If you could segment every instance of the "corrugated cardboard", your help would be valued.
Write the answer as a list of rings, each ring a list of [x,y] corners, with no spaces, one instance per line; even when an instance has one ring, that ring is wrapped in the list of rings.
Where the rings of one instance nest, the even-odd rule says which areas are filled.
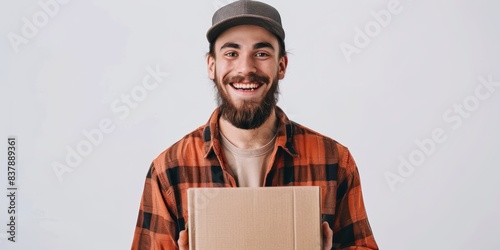
[[[190,249],[195,250],[308,250],[321,249],[321,219],[320,202],[321,192],[319,187],[265,187],[261,188],[192,188],[188,190],[188,211],[189,215],[188,226]]]

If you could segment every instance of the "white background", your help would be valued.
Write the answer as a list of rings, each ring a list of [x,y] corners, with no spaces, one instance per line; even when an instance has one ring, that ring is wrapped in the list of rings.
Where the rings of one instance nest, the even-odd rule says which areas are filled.
[[[372,14],[387,10],[389,1],[270,1],[281,13],[286,33],[289,66],[286,78],[281,83],[280,105],[293,120],[331,137],[349,147],[358,164],[369,218],[380,249],[499,249],[500,216],[499,157],[500,141],[500,3],[493,0],[465,1],[400,0],[396,13],[382,27]],[[151,160],[174,142],[206,121],[215,107],[214,88],[206,73],[205,54],[209,48],[205,36],[214,10],[229,0],[187,1],[169,1],[147,0],[133,3],[115,0],[86,1],[74,0],[52,6],[52,14],[45,11],[43,5],[49,1],[0,1],[0,151],[0,187],[6,191],[7,137],[17,136],[17,186],[17,227],[16,244],[7,240],[7,195],[0,197],[0,249],[130,249],[144,181]],[[111,123],[113,131],[104,135],[73,168],[58,179],[53,167],[56,162],[67,165],[68,151],[89,142],[82,131],[95,131],[103,119]],[[143,77],[148,75],[147,67],[170,73],[152,90],[147,90],[145,95],[127,115],[120,97],[140,90]],[[368,42],[348,59],[341,50],[341,43],[355,46],[356,28],[364,32],[367,25],[372,28]],[[27,34],[25,18],[32,24],[36,18],[39,28]],[[428,144],[434,130],[442,132],[441,141]],[[488,92],[480,78],[497,84]],[[415,140],[428,143],[426,153],[416,144]],[[398,182],[390,184],[386,175],[399,176]],[[12,43],[11,38],[16,35],[25,39],[22,43]],[[398,169],[402,164],[402,159],[411,160],[410,167]],[[461,114],[454,111],[456,105],[465,105]],[[121,112],[111,109],[113,103],[122,108]],[[481,100],[476,97],[476,88],[480,91]]]

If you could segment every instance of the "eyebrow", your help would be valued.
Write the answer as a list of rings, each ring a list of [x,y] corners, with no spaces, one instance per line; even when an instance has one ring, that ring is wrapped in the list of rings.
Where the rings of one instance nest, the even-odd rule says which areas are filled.
[[[228,42],[228,43],[223,44],[220,49],[221,50],[225,48],[230,48],[239,49],[240,47],[240,45],[235,43]]]
[[[274,51],[275,50],[271,43],[267,42],[258,42],[260,43],[256,43],[253,47],[253,49],[268,48],[269,48]],[[240,45],[236,43],[229,42],[224,44],[223,44],[220,49],[221,50],[225,48],[229,48],[240,49],[241,46]]]
[[[254,45],[254,49],[267,48],[269,48],[274,51],[275,50],[271,43],[267,42],[260,42]]]

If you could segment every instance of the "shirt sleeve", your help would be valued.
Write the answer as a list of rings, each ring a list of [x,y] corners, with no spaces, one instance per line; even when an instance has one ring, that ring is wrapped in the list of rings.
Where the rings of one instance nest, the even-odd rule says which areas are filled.
[[[343,167],[339,167],[339,175],[337,187],[336,214],[333,225],[333,249],[379,249],[373,236],[364,205],[359,174],[357,167],[352,156],[347,149],[341,151],[340,163]]]
[[[176,242],[178,235],[176,228],[176,224],[172,218],[167,208],[166,201],[168,199],[168,195],[160,180],[161,179],[156,170],[153,164],[152,164],[146,178],[135,231],[131,249],[136,250],[149,250],[178,249]]]

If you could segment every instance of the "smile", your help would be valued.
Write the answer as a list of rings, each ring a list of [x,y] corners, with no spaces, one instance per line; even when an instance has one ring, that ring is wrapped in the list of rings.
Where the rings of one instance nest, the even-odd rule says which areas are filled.
[[[259,83],[231,83],[233,84],[229,84],[235,89],[238,90],[249,91],[253,91],[257,89],[263,85]]]

